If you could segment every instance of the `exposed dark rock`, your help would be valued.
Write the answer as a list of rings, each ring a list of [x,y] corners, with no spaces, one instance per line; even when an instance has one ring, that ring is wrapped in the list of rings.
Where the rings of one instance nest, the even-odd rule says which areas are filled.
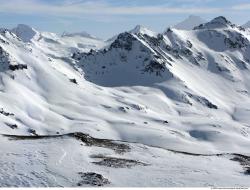
[[[7,52],[0,46],[0,65],[3,70],[7,70],[9,69],[10,61],[9,53]]]
[[[37,135],[36,130],[32,129],[28,129],[28,132],[33,135],[36,136],[38,136],[38,133]]]
[[[7,116],[14,116],[14,114],[12,113],[7,112],[3,110],[3,108],[0,109],[0,114]]]
[[[81,59],[81,55],[80,52],[74,52],[71,57],[71,58],[79,61]]]
[[[17,129],[19,127],[15,124],[4,123],[6,124],[6,125],[12,129]]]
[[[183,48],[181,51],[181,53],[187,56],[190,56],[194,53],[192,51],[186,48]]]
[[[243,35],[239,34],[236,36],[235,37],[232,33],[230,36],[232,37],[228,38],[225,38],[224,43],[225,41],[226,46],[227,45],[231,48],[235,49],[239,48],[240,49],[245,47],[249,45],[249,42],[247,38],[243,37]]]
[[[130,168],[136,166],[148,166],[148,164],[135,160],[121,158],[111,157],[107,157],[103,155],[92,155],[91,158],[101,159],[101,161],[91,162],[97,165],[109,167],[118,168]]]
[[[143,36],[145,40],[149,42],[149,43],[154,45],[155,46],[159,46],[161,41],[163,40],[163,35],[159,34],[157,37],[157,38],[149,36],[146,34],[143,35]]]
[[[165,71],[165,69],[166,69],[164,65],[156,61],[152,61],[154,60],[150,61],[151,62],[147,65],[146,66],[144,70],[146,72],[152,73],[156,73],[157,76],[161,76],[161,73]]]
[[[77,173],[80,175],[81,179],[82,180],[78,182],[77,185],[78,186],[88,185],[93,186],[103,186],[109,184],[110,184],[109,180],[105,178],[100,174],[92,172],[88,172],[84,173],[82,172]]]
[[[119,35],[118,36],[116,40],[111,44],[109,49],[118,48],[124,49],[128,51],[131,51],[132,49],[133,41],[135,41],[136,40],[134,36],[131,34],[127,32],[123,33]]]
[[[78,84],[76,80],[77,79],[69,79],[70,81],[71,82],[75,84]]]
[[[246,175],[250,175],[250,156],[247,156],[239,154],[234,154],[234,158],[231,159],[231,160],[239,162],[244,169],[244,174]]]
[[[165,124],[167,124],[170,123],[166,120],[162,122]]]
[[[187,93],[188,96],[198,102],[202,104],[203,105],[204,105],[209,108],[213,109],[217,109],[219,108],[204,97],[199,96],[189,93]]]
[[[18,70],[20,70],[27,69],[27,65],[23,64],[18,64],[16,65],[9,65],[9,69],[13,71]]]
[[[205,60],[206,60],[204,56],[201,52],[197,52],[199,53],[197,54],[196,58],[198,61]]]
[[[8,45],[10,43],[6,41],[0,37],[0,42]]]
[[[112,140],[106,139],[100,139],[94,138],[87,134],[81,133],[80,132],[58,135],[49,135],[41,136],[37,134],[35,130],[30,129],[29,132],[34,135],[33,136],[11,135],[3,135],[7,137],[8,137],[12,140],[33,140],[42,139],[59,138],[64,137],[66,136],[75,138],[80,141],[84,143],[87,146],[94,146],[106,148],[114,150],[116,153],[121,154],[125,153],[130,151],[130,146],[121,142],[116,142]]]
[[[168,27],[166,32],[168,33],[172,33],[174,31],[170,28],[169,29]]]
[[[192,48],[193,45],[192,44],[188,39],[187,42],[186,41],[188,48]]]
[[[114,150],[115,152],[121,154],[130,151],[130,147],[128,145],[112,141],[113,140],[104,139],[100,139],[94,138],[86,134],[80,133],[74,133],[69,135],[76,137],[75,138],[83,142],[88,146],[93,146],[102,147]]]
[[[136,104],[133,104],[131,105],[133,109],[134,108],[136,110],[141,111],[145,111],[145,109],[148,109],[144,107]]]
[[[119,107],[118,109],[123,112],[126,113],[127,113],[127,110],[129,110],[129,107]]]

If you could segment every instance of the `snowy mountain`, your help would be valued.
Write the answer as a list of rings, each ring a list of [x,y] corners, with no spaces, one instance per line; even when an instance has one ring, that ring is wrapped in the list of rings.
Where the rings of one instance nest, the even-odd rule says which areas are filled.
[[[191,30],[195,27],[200,25],[201,24],[206,23],[207,21],[198,16],[192,15],[191,15],[183,21],[175,25],[174,28],[182,30]]]
[[[0,131],[1,135],[0,186],[125,186],[195,186],[202,187],[233,186],[242,187],[249,186],[249,171],[250,121],[249,116],[250,94],[250,36],[248,32],[223,17],[218,17],[208,22],[189,30],[169,29],[162,34],[158,34],[142,26],[136,26],[133,30],[119,34],[114,39],[107,42],[86,36],[72,35],[62,37],[52,33],[40,32],[39,40],[22,40],[20,33],[5,29],[0,30]]]
[[[19,25],[11,30],[11,31],[19,37],[22,41],[27,42],[31,42],[32,39],[38,39],[40,36],[39,32],[27,25],[21,24],[19,24]]]
[[[78,32],[74,33],[64,32],[62,35],[62,37],[73,37],[78,36],[86,38],[99,39],[97,37],[93,36],[88,33],[84,31],[82,32]]]

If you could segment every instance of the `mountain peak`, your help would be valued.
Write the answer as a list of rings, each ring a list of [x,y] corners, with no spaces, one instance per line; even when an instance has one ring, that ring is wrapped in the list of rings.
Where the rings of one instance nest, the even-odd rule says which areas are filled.
[[[213,23],[218,23],[226,25],[227,24],[233,24],[223,16],[220,16],[215,18],[210,22]]]
[[[206,22],[207,21],[198,16],[192,15],[191,15],[183,21],[175,25],[174,28],[182,30],[191,30],[195,27]]]
[[[38,33],[35,29],[27,25],[23,24],[18,24],[17,27],[13,28],[11,31],[17,35],[21,40],[22,38],[22,41],[26,42],[30,42]]]
[[[155,36],[158,34],[154,32],[142,25],[135,25],[137,26],[133,29],[129,31],[129,33],[136,34],[147,34],[149,36]]]
[[[193,29],[212,29],[221,28],[230,27],[234,27],[235,25],[231,23],[231,22],[224,17],[222,16],[218,16],[220,17],[217,17],[211,20],[211,21],[196,27]]]

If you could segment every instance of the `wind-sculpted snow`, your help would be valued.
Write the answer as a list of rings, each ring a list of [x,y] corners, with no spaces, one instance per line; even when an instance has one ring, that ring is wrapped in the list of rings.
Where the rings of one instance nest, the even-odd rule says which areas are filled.
[[[107,41],[80,36],[68,36],[60,37],[55,34],[42,32],[38,39],[32,38],[30,42],[25,42],[9,30],[1,29],[0,36],[0,134],[28,137],[20,144],[13,138],[0,137],[1,141],[7,146],[11,145],[12,149],[3,151],[6,158],[12,160],[6,164],[2,158],[0,163],[9,169],[7,173],[1,172],[0,185],[10,187],[10,177],[16,178],[14,186],[82,186],[89,185],[126,186],[123,181],[130,181],[127,185],[136,186],[188,186],[213,186],[226,184],[225,180],[237,175],[236,180],[230,180],[230,184],[242,186],[250,184],[245,177],[249,168],[229,159],[236,154],[249,156],[250,135],[249,110],[250,100],[249,41],[250,37],[248,32],[231,23],[220,17],[191,31],[169,29],[161,35],[139,26],[132,31],[119,34],[113,40]],[[165,149],[197,155],[213,155],[212,161],[206,157],[189,157],[185,154],[181,156],[171,152],[164,153]],[[131,180],[134,176],[126,168],[141,168],[135,180]],[[171,163],[173,174],[165,176],[167,171],[160,168],[171,168]],[[126,151],[119,152],[114,147],[127,147]],[[20,171],[36,162],[26,173]],[[25,166],[16,163],[26,159]],[[227,171],[222,171],[220,167],[227,165]],[[117,171],[127,175],[117,175],[113,175]],[[126,146],[118,145],[118,142],[125,142]],[[185,173],[179,179],[181,170]],[[244,156],[234,160],[244,160]],[[78,137],[66,134],[78,134]],[[33,138],[34,142],[29,141],[29,137]],[[204,164],[193,166],[198,162]],[[15,155],[16,150],[21,157]],[[216,157],[222,153],[224,157]],[[72,158],[76,162],[69,163]],[[51,149],[45,148],[52,144]],[[162,165],[155,164],[164,161]],[[197,176],[201,176],[197,182]]]

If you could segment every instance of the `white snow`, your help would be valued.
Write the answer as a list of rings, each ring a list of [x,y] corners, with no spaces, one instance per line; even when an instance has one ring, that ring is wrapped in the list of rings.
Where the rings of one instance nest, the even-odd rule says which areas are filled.
[[[215,156],[195,156],[176,153],[159,148],[151,147],[139,144],[130,144],[131,151],[118,156],[114,151],[105,148],[81,146],[81,142],[68,137],[43,139],[37,140],[9,140],[5,137],[0,139],[1,145],[1,165],[0,170],[1,176],[0,181],[1,187],[35,187],[56,187],[60,186],[69,187],[76,187],[81,180],[79,172],[95,172],[102,175],[112,183],[106,186],[133,187],[185,187],[189,186],[196,187],[245,187],[249,186],[249,177],[243,174],[244,171],[238,163],[230,160],[231,156],[225,155],[219,157]],[[143,166],[137,165],[130,168],[116,168],[97,165],[93,163],[102,160],[97,158],[92,158],[96,155],[101,155],[108,157],[131,159],[147,164],[147,166]],[[82,185],[88,187],[88,185]]]

